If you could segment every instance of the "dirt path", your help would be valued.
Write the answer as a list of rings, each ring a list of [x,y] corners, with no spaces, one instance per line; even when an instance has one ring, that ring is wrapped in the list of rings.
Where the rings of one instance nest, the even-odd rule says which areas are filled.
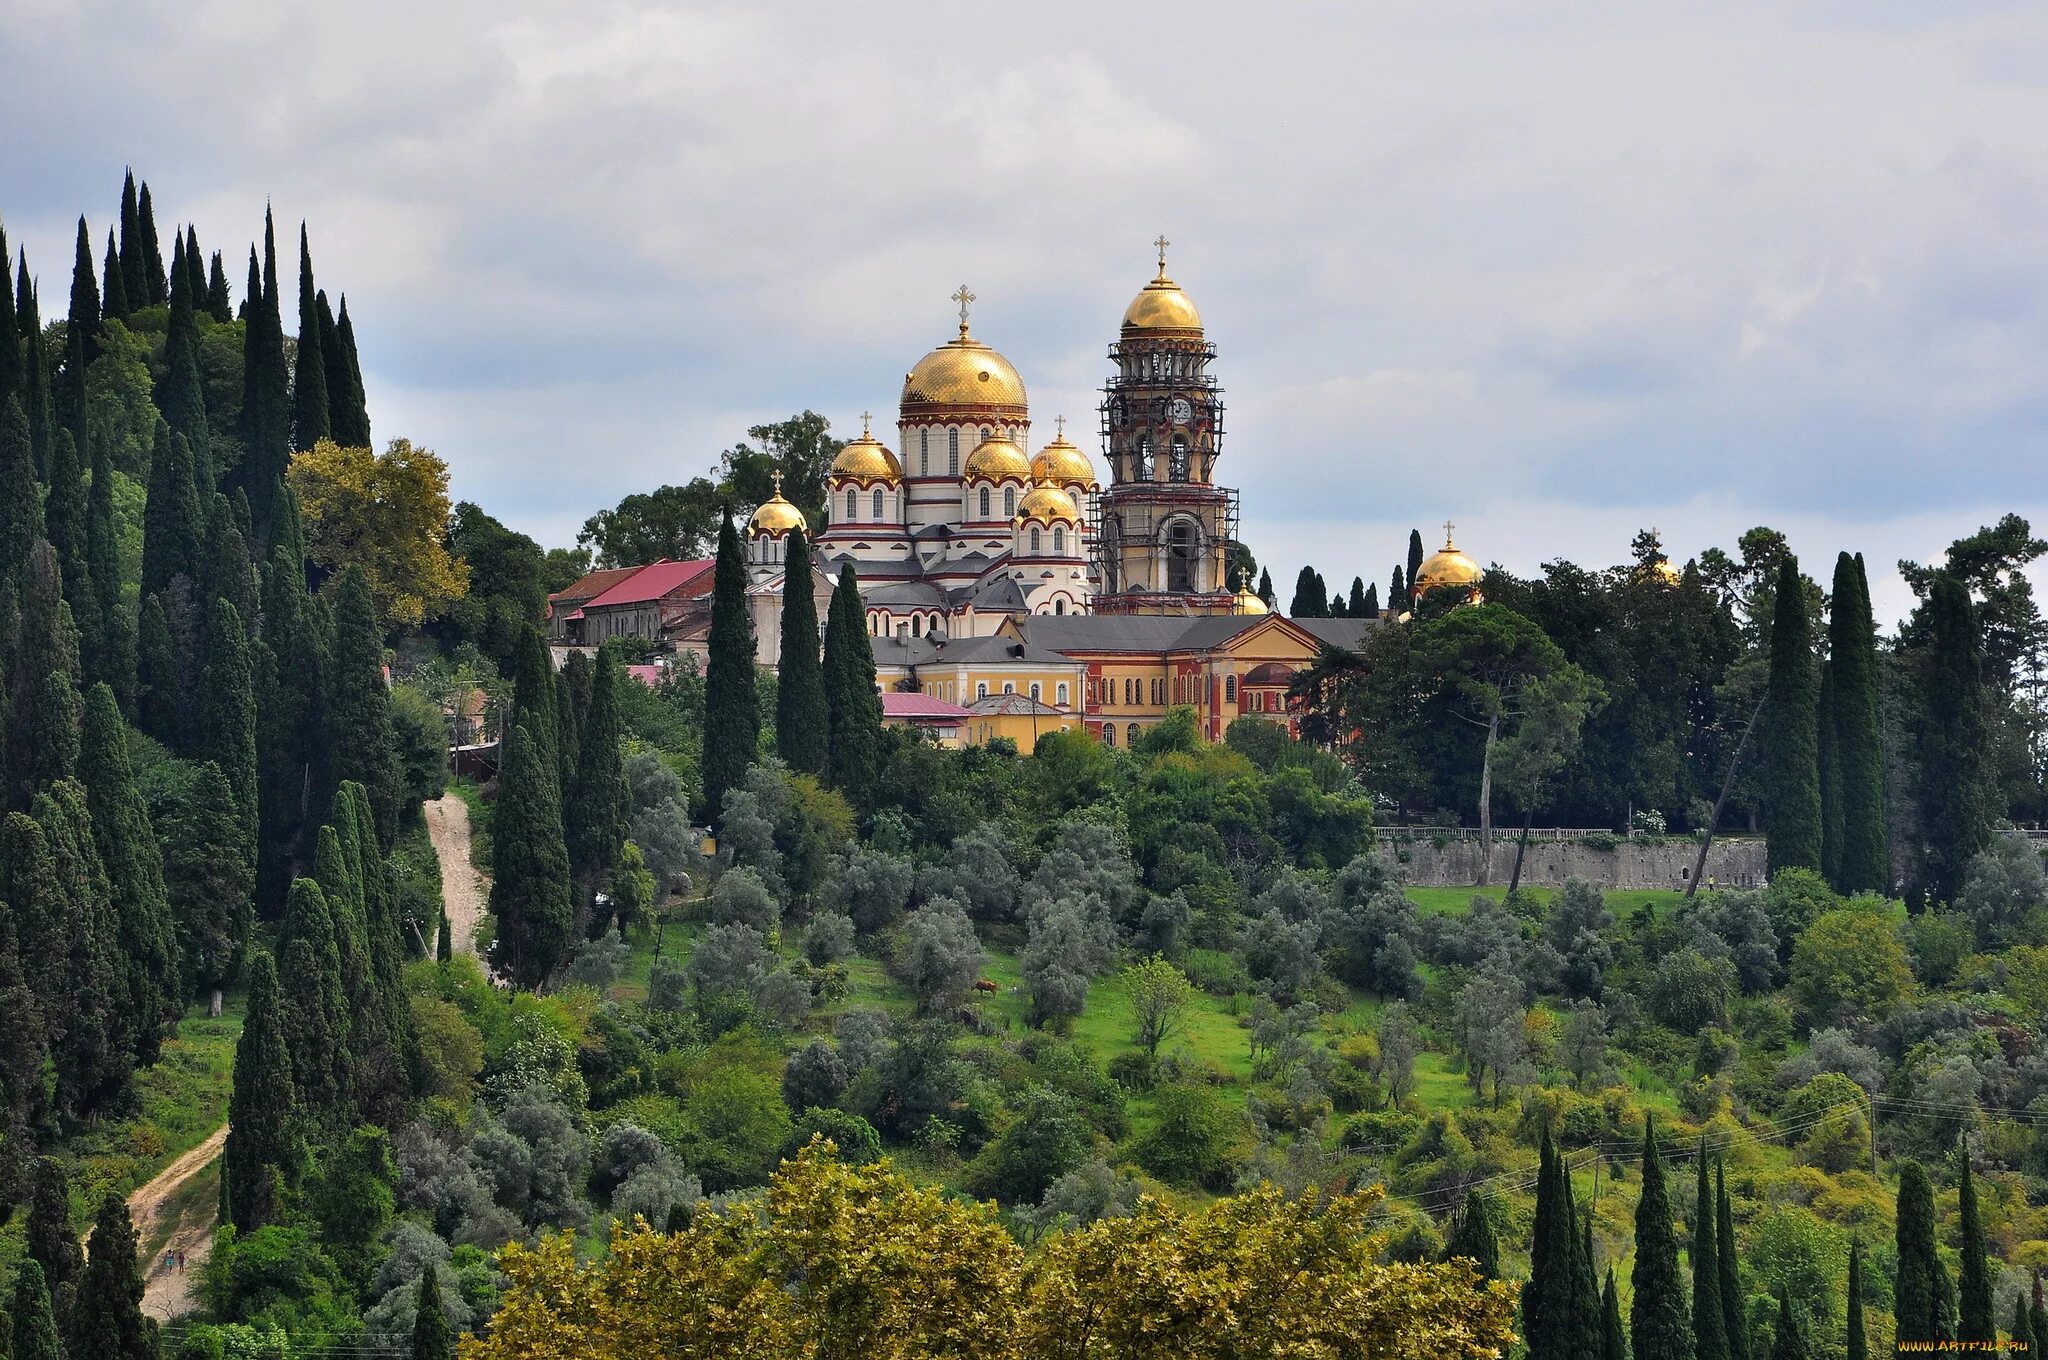
[[[475,930],[485,912],[486,887],[471,860],[470,824],[467,803],[451,793],[423,804],[430,839],[440,863],[443,898],[451,928],[452,949],[474,955]]]
[[[143,1312],[162,1322],[191,1311],[204,1263],[209,1255],[216,1214],[216,1201],[209,1195],[202,1202],[177,1204],[178,1218],[174,1223],[162,1223],[159,1216],[188,1183],[205,1171],[223,1152],[228,1130],[223,1126],[194,1148],[184,1154],[130,1196],[128,1204],[142,1250],[147,1253]],[[184,1269],[165,1268],[165,1254],[174,1252],[184,1253]]]

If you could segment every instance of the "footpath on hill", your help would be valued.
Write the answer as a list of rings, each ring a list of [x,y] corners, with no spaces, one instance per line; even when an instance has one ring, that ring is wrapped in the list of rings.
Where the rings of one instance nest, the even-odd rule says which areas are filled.
[[[130,1195],[128,1205],[139,1240],[145,1270],[144,1313],[162,1323],[191,1312],[210,1249],[217,1211],[217,1195],[185,1193],[192,1183],[214,1166],[224,1149],[228,1130],[225,1124]],[[458,796],[446,795],[423,804],[429,833],[440,864],[442,887],[454,950],[474,955],[475,930],[485,910],[486,888],[470,857],[470,826],[467,806]]]

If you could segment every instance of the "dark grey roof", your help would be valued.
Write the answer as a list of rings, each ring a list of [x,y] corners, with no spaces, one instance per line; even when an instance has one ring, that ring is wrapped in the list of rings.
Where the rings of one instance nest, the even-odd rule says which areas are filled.
[[[942,608],[945,604],[942,593],[935,585],[921,581],[890,582],[865,593],[863,602],[873,605]]]
[[[965,706],[977,716],[1017,715],[1022,716],[1067,716],[1068,711],[1032,698],[1027,694],[1010,693],[1006,694],[993,694],[974,700]]]
[[[1138,615],[1054,615],[1038,614],[1017,620],[1017,626],[1030,642],[1057,650],[1157,652],[1171,649],[1197,620],[1186,617]],[[1241,625],[1249,620],[1226,617],[1222,621]]]
[[[1370,632],[1380,626],[1382,620],[1362,618],[1297,618],[1289,620],[1316,638],[1320,643],[1349,650],[1357,650]]]
[[[973,589],[968,600],[978,611],[1011,611],[1022,612],[1028,608],[1021,589],[1013,578],[1006,575],[989,579]]]

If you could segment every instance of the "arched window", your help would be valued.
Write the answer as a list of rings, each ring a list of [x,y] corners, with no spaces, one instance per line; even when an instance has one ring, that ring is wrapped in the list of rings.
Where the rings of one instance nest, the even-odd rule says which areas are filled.
[[[1007,695],[1015,694],[1016,690],[1014,682],[1004,682],[1002,692]]]
[[[991,516],[991,494],[989,489],[985,487],[979,491],[979,513],[981,518],[986,519]]]
[[[1029,551],[1034,556],[1040,553],[1041,539],[1041,531],[1035,527],[1030,530],[1029,539]]]
[[[1225,702],[1234,703],[1237,698],[1237,680],[1235,675],[1226,675],[1224,687],[1225,693]]]
[[[1068,683],[1061,682],[1056,685],[1056,701],[1058,706],[1065,707],[1069,704],[1070,689]]]
[[[959,432],[957,428],[948,428],[948,476],[959,476]]]
[[[1055,599],[1055,604],[1054,613],[1057,615],[1064,615],[1066,611],[1065,607],[1066,603],[1065,598]]]
[[[1016,510],[1016,491],[1014,487],[1005,488],[1004,497],[1005,517],[1014,517]]]
[[[1034,701],[1042,701],[1042,685],[1038,682],[1032,682],[1029,687],[1029,697]]]
[[[1149,434],[1140,434],[1135,447],[1135,460],[1134,479],[1142,481],[1151,479],[1151,446]]]
[[[1166,590],[1173,592],[1191,592],[1197,589],[1196,572],[1199,547],[1195,525],[1184,519],[1175,521],[1168,530],[1166,543],[1167,575]]]
[[[1056,556],[1064,556],[1065,552],[1064,529],[1056,526],[1053,530],[1053,551]]]
[[[985,442],[992,437],[992,430],[988,427],[982,427],[979,432],[980,439]]]
[[[846,518],[850,521],[856,517],[856,497],[857,493],[850,488],[846,494]]]
[[[976,687],[976,699],[982,699],[988,697],[989,690],[987,682],[977,682]]]
[[[1116,730],[1114,724],[1104,723],[1101,729],[1104,744],[1113,748],[1116,744]]]
[[[884,492],[878,488],[872,492],[872,515],[877,521],[882,518],[884,510]]]
[[[1177,482],[1187,481],[1189,473],[1189,446],[1186,437],[1182,435],[1175,435],[1172,440],[1169,473],[1170,479]]]
[[[929,430],[919,430],[919,469],[920,475],[929,475]]]

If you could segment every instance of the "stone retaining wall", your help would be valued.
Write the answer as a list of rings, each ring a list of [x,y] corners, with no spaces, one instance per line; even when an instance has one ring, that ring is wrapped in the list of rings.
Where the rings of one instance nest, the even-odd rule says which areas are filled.
[[[1612,849],[1601,849],[1579,841],[1556,842],[1531,839],[1524,862],[1521,881],[1530,886],[1559,887],[1570,877],[1604,888],[1683,890],[1699,849],[1693,841],[1623,842]],[[1398,842],[1389,848],[1407,856],[1404,866],[1409,883],[1419,886],[1468,886],[1481,883],[1481,849],[1476,839],[1454,839],[1440,847],[1428,838]],[[1721,887],[1761,887],[1766,879],[1765,843],[1761,838],[1717,839],[1710,851],[1703,874]],[[1513,872],[1515,841],[1512,834],[1502,834],[1492,849],[1491,872],[1482,881],[1504,887]]]

